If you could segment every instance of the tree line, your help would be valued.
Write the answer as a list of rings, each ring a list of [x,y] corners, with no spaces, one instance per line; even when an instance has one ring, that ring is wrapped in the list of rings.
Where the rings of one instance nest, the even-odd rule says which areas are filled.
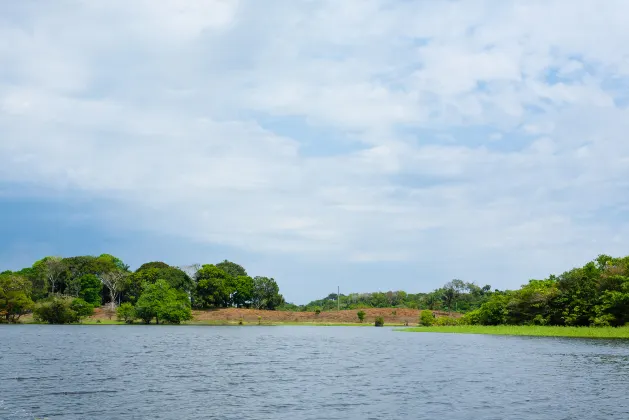
[[[324,298],[300,306],[287,304],[284,309],[298,311],[335,310],[339,307],[343,310],[349,310],[371,308],[385,308],[389,307],[467,312],[479,308],[493,293],[490,285],[480,286],[474,283],[466,282],[458,279],[454,279],[443,286],[431,292],[414,294],[399,290],[395,291],[364,293],[337,294],[333,293]]]
[[[66,258],[50,256],[37,261],[31,266],[18,271],[5,271],[0,274],[0,319],[4,322],[17,322],[21,316],[32,312],[35,318],[44,322],[59,323],[77,322],[83,317],[91,315],[94,307],[106,305],[111,312],[117,311],[125,320],[140,319],[147,323],[152,321],[175,323],[191,319],[191,308],[200,309],[236,307],[274,310],[286,303],[274,278],[259,276],[251,277],[241,265],[226,260],[216,264],[198,264],[182,267],[171,266],[163,262],[150,262],[144,264],[134,271],[120,259],[107,253],[99,256],[79,256]]]
[[[484,325],[542,325],[565,326],[622,326],[629,323],[629,257],[617,258],[606,255],[600,255],[594,260],[589,262],[582,267],[578,267],[558,275],[552,275],[542,280],[531,280],[519,289],[495,292],[477,309],[466,314],[463,319],[464,323]]]

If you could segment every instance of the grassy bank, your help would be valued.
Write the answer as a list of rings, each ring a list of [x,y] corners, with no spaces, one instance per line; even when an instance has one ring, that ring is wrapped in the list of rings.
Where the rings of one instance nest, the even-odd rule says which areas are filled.
[[[489,326],[462,325],[458,326],[442,326],[420,327],[402,329],[399,331],[408,332],[456,333],[465,334],[511,335],[514,336],[533,336],[556,337],[595,338],[608,338],[629,339],[629,327],[622,327],[618,328],[610,327],[571,327],[549,326]]]

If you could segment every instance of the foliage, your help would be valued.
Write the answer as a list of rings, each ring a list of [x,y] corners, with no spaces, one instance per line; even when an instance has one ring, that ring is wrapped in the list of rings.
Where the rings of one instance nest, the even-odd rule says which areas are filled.
[[[405,332],[427,332],[450,333],[478,334],[501,335],[528,336],[563,337],[587,338],[604,338],[609,339],[616,338],[629,339],[629,327],[577,327],[555,326],[541,326],[537,325],[527,326],[501,325],[497,326],[464,325],[459,325],[455,326],[437,326],[413,328],[405,328],[401,330]]]
[[[123,293],[124,300],[135,303],[143,291],[145,286],[149,284],[153,284],[159,279],[165,280],[173,288],[183,291],[188,294],[194,290],[195,286],[194,282],[185,272],[178,268],[169,266],[164,263],[158,262],[143,264],[140,269],[128,276]]]
[[[274,279],[266,277],[256,276],[253,280],[253,290],[252,303],[255,308],[262,309],[274,310],[285,303],[283,296],[279,292],[279,287]]]
[[[380,316],[375,318],[375,325],[376,327],[380,327],[384,326],[384,318]]]
[[[357,316],[360,322],[362,323],[364,321],[366,313],[362,310],[361,310],[357,312]]]
[[[219,307],[226,307],[230,306],[231,295],[236,291],[231,277],[221,269],[213,264],[203,265],[196,275],[197,285],[195,295],[195,305],[202,308]]]
[[[50,297],[43,301],[37,304],[34,310],[34,317],[37,321],[52,324],[78,323],[83,318],[93,313],[93,307],[81,299],[69,297],[69,296],[56,295]]]
[[[96,275],[92,274],[86,274],[78,278],[80,281],[80,291],[78,295],[79,297],[94,306],[100,306],[102,298],[102,284]]]
[[[595,260],[557,276],[552,275],[544,280],[532,280],[515,291],[496,292],[479,308],[465,315],[464,320],[467,324],[490,325],[499,325],[503,324],[516,325],[591,326],[621,326],[629,322],[629,257],[615,258],[605,255],[601,255]]]
[[[321,309],[319,308],[315,308],[314,312],[316,316],[320,315],[321,311]]]
[[[215,265],[217,267],[225,272],[229,276],[233,278],[241,277],[248,277],[246,270],[240,265],[236,263],[226,260],[222,262]]]
[[[33,302],[30,297],[31,291],[31,282],[26,277],[8,272],[0,275],[0,321],[16,323],[21,316],[29,312],[33,307]]]
[[[420,312],[419,320],[419,324],[424,326],[428,326],[433,325],[435,321],[435,317],[432,311],[428,310],[424,310]]]
[[[74,311],[79,321],[84,318],[93,315],[94,311],[94,307],[90,304],[84,300],[79,298],[73,298],[70,304],[70,309]]]
[[[148,324],[154,318],[156,323],[165,322],[179,324],[180,322],[192,319],[190,304],[188,297],[184,292],[174,289],[164,280],[160,280],[146,286],[144,291],[138,300],[135,306],[136,316]]]
[[[460,324],[459,320],[457,318],[446,316],[443,316],[435,318],[433,325],[438,326],[455,326]]]
[[[128,324],[132,323],[137,318],[135,309],[132,304],[128,302],[123,302],[116,310],[117,318],[119,321],[123,321]],[[150,323],[150,318],[149,321]]]

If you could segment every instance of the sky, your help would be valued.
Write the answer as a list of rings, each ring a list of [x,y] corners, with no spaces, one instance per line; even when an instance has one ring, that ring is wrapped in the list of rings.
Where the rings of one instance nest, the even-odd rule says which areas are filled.
[[[135,268],[147,261],[161,260],[173,265],[214,263],[227,259],[243,264],[251,275],[274,276],[287,300],[301,304],[334,292],[429,291],[454,278],[502,289],[518,287],[528,281],[579,266],[603,253],[621,257],[629,253],[629,6],[626,0],[434,1],[386,0],[96,0],[0,1],[0,268],[20,269],[47,255],[115,254]]]

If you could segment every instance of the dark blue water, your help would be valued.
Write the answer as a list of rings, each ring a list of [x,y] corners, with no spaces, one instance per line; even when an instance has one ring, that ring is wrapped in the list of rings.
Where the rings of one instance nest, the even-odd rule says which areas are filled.
[[[625,341],[508,337],[394,332],[390,329],[337,327],[48,326],[0,326],[0,419],[8,419],[253,419],[511,419],[629,419],[629,342]]]

